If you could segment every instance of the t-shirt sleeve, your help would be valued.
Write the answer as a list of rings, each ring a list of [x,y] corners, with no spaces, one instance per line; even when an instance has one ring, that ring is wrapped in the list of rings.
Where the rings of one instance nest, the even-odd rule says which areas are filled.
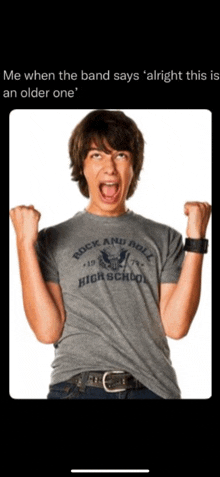
[[[177,283],[179,279],[185,254],[184,253],[182,235],[178,232],[173,229],[169,229],[168,246],[165,259],[162,268],[160,279],[160,283]]]
[[[50,231],[50,229],[44,229],[39,232],[36,246],[36,250],[39,263],[42,274],[45,281],[51,281],[59,284],[59,274],[56,262],[53,255],[54,239],[53,235]]]

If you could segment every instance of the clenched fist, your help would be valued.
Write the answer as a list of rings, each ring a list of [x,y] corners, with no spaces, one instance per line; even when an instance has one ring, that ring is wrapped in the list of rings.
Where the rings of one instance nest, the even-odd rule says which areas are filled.
[[[187,231],[186,232],[188,238],[196,239],[200,239],[205,238],[206,231],[209,220],[211,213],[211,206],[206,202],[187,202],[184,207],[184,212],[188,217]]]
[[[22,242],[26,244],[33,245],[36,243],[38,235],[38,223],[41,215],[38,211],[33,208],[35,207],[31,205],[29,206],[19,206],[14,208],[10,210],[10,215],[16,234],[18,243]]]

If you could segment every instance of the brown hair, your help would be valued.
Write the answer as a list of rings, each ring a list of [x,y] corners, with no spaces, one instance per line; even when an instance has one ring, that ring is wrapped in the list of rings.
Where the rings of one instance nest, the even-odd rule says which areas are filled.
[[[133,167],[134,175],[127,194],[127,199],[132,196],[136,188],[143,162],[144,144],[144,140],[142,134],[133,120],[120,111],[99,110],[95,110],[90,113],[77,125],[73,131],[69,141],[69,153],[71,161],[70,167],[72,170],[71,174],[72,180],[77,181],[81,192],[85,197],[89,197],[88,185],[83,172],[83,162],[86,157],[91,145],[92,140],[96,143],[97,147],[107,152],[106,147],[106,141],[114,150],[126,150],[132,153]]]

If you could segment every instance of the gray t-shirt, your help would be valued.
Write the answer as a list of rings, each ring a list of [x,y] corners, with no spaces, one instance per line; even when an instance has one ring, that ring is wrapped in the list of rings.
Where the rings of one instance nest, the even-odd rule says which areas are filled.
[[[60,284],[62,291],[66,315],[66,320],[62,336],[55,345],[55,358],[52,364],[51,384],[62,382],[81,372],[88,371],[124,370],[130,373],[152,391],[166,399],[180,399],[180,393],[175,372],[171,364],[169,348],[159,313],[159,283],[176,283],[179,277],[184,255],[181,235],[172,228],[145,218],[130,211],[118,217],[102,217],[84,211],[78,213],[72,218],[60,224],[40,231],[37,246],[39,260],[43,276],[46,281],[52,281]]]

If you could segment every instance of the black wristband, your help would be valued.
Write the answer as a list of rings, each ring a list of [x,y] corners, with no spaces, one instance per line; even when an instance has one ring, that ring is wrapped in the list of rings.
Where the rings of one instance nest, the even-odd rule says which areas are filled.
[[[202,253],[201,254],[207,253],[208,249],[208,240],[206,239],[196,239],[186,238],[185,243],[184,250],[190,252]]]

